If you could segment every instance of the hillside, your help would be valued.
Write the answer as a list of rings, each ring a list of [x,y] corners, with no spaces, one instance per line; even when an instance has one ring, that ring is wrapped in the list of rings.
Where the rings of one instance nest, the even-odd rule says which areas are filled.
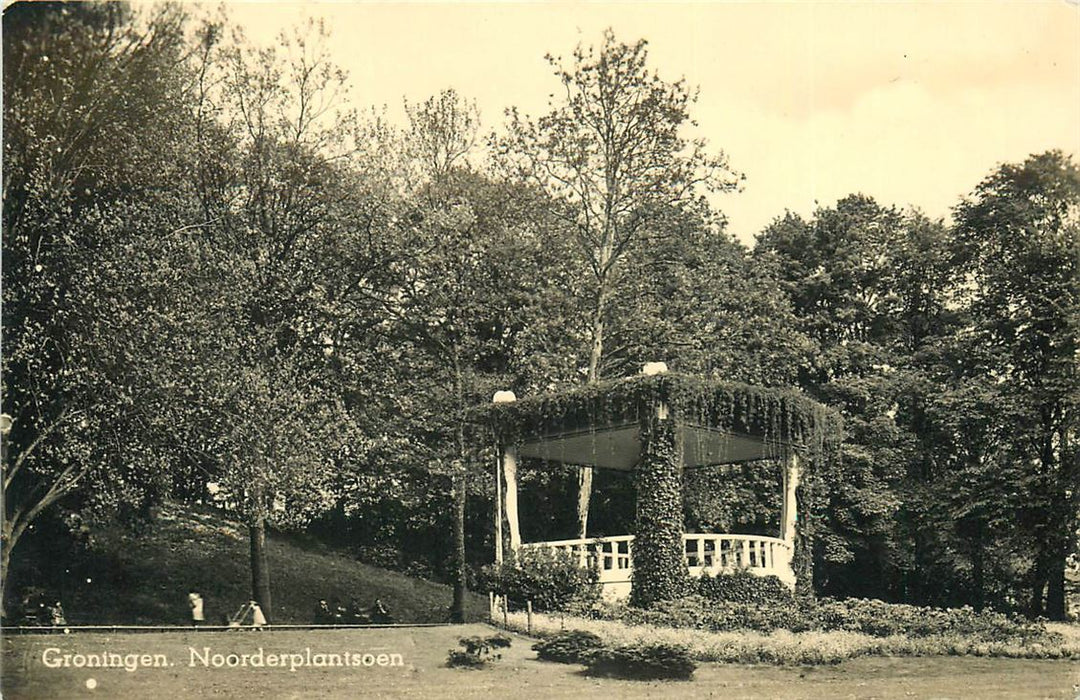
[[[187,592],[193,589],[203,594],[207,623],[218,624],[222,615],[235,612],[250,596],[249,551],[245,528],[208,509],[189,509],[167,505],[147,530],[135,536],[118,528],[92,533],[90,549],[69,562],[42,587],[60,594],[70,624],[188,624]],[[380,599],[398,622],[444,622],[452,598],[449,587],[360,563],[350,556],[318,544],[270,534],[267,541],[274,613],[272,620],[277,623],[312,623],[318,599],[355,601],[365,607]],[[468,602],[468,620],[480,620],[486,613],[486,596],[470,595]]]

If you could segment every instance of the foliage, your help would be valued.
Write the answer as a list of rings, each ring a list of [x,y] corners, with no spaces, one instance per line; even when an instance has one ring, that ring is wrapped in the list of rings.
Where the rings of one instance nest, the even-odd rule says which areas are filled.
[[[603,647],[603,640],[596,634],[581,630],[570,630],[556,633],[546,637],[532,646],[533,651],[537,651],[539,659],[563,663],[586,664],[594,652]]]
[[[794,553],[800,593],[818,592],[1064,616],[1064,563],[1077,552],[1080,451],[1076,444],[1080,178],[1073,158],[1054,151],[995,168],[955,209],[955,227],[854,194],[803,218],[789,213],[768,227],[752,254],[725,234],[723,216],[700,195],[731,190],[737,183],[724,158],[687,136],[696,95],[682,82],[663,81],[650,67],[645,42],[622,44],[609,31],[596,48],[579,47],[567,62],[548,57],[565,92],[535,121],[511,111],[509,135],[491,140],[502,180],[480,167],[476,105],[450,90],[406,107],[406,130],[361,120],[347,103],[347,77],[330,63],[321,26],[287,36],[275,47],[256,47],[221,21],[193,22],[179,5],[23,3],[4,12],[3,405],[13,419],[5,439],[3,572],[19,539],[54,508],[81,522],[114,518],[135,523],[167,494],[201,500],[212,481],[225,505],[246,518],[257,546],[267,526],[300,530],[312,523],[392,562],[452,576],[462,592],[469,562],[490,561],[494,488],[487,474],[492,433],[507,444],[617,422],[641,424],[661,398],[679,419],[805,447],[810,460],[798,493],[799,529]],[[687,522],[722,530],[774,528],[768,488],[776,476],[756,466],[685,480],[680,523],[673,473],[638,474],[665,504],[643,503],[641,528],[668,540]],[[633,494],[629,478],[598,476],[594,526],[625,532]],[[552,496],[529,526],[562,524],[553,504],[578,486],[578,525],[584,526],[590,490],[564,470],[521,478]],[[683,374],[604,382],[556,394],[558,388],[625,374],[659,358]],[[535,398],[466,412],[506,387]],[[737,612],[753,626],[768,627],[771,613]],[[260,581],[267,562],[253,553]]]
[[[1009,518],[1029,536],[1036,552],[1029,570],[1030,614],[1065,618],[1065,562],[1076,542],[1069,535],[1076,529],[1080,510],[1080,451],[1075,442],[1080,384],[1077,362],[1080,333],[1080,170],[1072,158],[1054,150],[996,168],[956,209],[956,245],[959,271],[971,280],[961,294],[970,318],[964,333],[979,350],[978,362],[962,365],[961,380],[993,381],[996,395],[988,422],[1007,436],[993,461],[1027,465],[1004,484],[992,486],[993,499],[1005,499],[1016,490],[1026,494]],[[973,527],[977,565],[990,556],[983,545],[993,512],[974,504],[957,512]],[[965,464],[984,483],[997,475],[984,472],[984,464]]]
[[[850,599],[841,601],[824,600],[812,611],[822,630],[849,630],[880,637],[903,635],[914,637],[954,634],[986,642],[1002,642],[1017,638],[1025,640],[1045,637],[1047,629],[1039,622],[1030,622],[989,611],[978,612],[969,607],[945,609],[886,603],[878,600]]]
[[[944,323],[941,268],[947,256],[924,251],[943,244],[942,227],[882,205],[865,196],[852,194],[830,207],[819,208],[809,222],[791,214],[774,222],[759,238],[754,254],[775,267],[791,301],[798,326],[817,348],[799,374],[799,383],[810,395],[842,413],[846,428],[844,456],[816,473],[817,482],[804,489],[813,497],[814,522],[823,525],[813,537],[818,589],[843,596],[896,585],[897,570],[903,566],[904,539],[897,530],[898,512],[903,505],[899,489],[908,467],[908,421],[916,418],[898,410],[912,357]]]
[[[567,552],[537,548],[523,550],[500,565],[495,564],[484,567],[480,572],[479,581],[480,587],[506,597],[511,609],[524,609],[528,601],[532,601],[534,611],[555,611],[564,609],[573,601],[595,600],[599,595],[598,583],[600,573],[594,569],[580,567],[576,558]]]
[[[746,571],[741,570],[728,574],[721,574],[714,577],[706,575],[699,578],[695,581],[697,594],[706,599],[721,602],[752,604],[786,603],[792,601],[792,591],[775,576],[757,576]]]
[[[465,650],[449,650],[448,655],[447,666],[452,668],[459,667],[475,669],[482,668],[488,663],[501,658],[501,653],[496,653],[495,649],[510,648],[512,641],[509,636],[500,633],[486,637],[477,636],[461,638],[458,642]]]
[[[166,401],[152,377],[157,319],[144,319],[137,300],[171,271],[129,263],[152,256],[160,248],[154,236],[184,226],[189,202],[182,187],[183,149],[172,136],[184,132],[189,111],[184,101],[191,67],[185,53],[182,9],[162,6],[137,12],[122,4],[27,3],[6,7],[3,17],[3,329],[2,392],[4,409],[12,419],[10,435],[5,435],[3,553],[0,568],[6,575],[12,550],[40,514],[60,504],[106,512],[160,498],[181,470],[168,456],[173,446],[159,411]]]
[[[551,55],[547,57],[564,88],[566,99],[552,104],[549,112],[535,121],[510,110],[509,137],[496,145],[512,176],[536,182],[551,196],[559,215],[572,229],[593,284],[589,343],[591,347],[588,375],[589,382],[598,381],[613,276],[628,248],[652,226],[657,226],[672,209],[695,204],[699,191],[724,190],[735,187],[724,156],[707,156],[704,140],[690,140],[681,134],[691,122],[690,108],[697,96],[683,81],[666,82],[648,68],[647,42],[621,43],[609,29],[599,47],[577,47],[570,67]]]
[[[586,674],[594,676],[622,678],[640,680],[690,680],[697,666],[691,656],[688,648],[684,646],[660,643],[611,647],[601,647],[588,656]]]

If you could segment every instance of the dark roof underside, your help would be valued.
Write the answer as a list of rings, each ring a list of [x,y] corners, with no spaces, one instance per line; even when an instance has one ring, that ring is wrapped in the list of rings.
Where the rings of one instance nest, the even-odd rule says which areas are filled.
[[[635,469],[641,451],[640,426],[635,423],[601,430],[575,432],[546,436],[542,439],[521,443],[517,449],[520,457],[570,464],[622,470]],[[683,425],[676,429],[677,438],[682,444],[683,465],[688,468],[778,458],[783,446],[775,442],[767,442],[758,437],[714,429],[698,425]]]

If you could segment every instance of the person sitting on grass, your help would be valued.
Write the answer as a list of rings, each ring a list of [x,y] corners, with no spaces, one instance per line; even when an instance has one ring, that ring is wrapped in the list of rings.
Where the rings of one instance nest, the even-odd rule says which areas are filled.
[[[320,599],[318,602],[315,613],[315,624],[334,624],[333,616],[325,599]]]

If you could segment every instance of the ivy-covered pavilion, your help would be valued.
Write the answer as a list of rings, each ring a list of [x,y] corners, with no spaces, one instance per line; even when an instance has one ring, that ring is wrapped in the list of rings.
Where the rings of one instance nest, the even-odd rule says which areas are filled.
[[[745,569],[757,575],[774,575],[793,589],[803,576],[809,584],[810,560],[806,549],[809,502],[807,490],[800,486],[804,470],[833,454],[839,439],[839,416],[795,390],[757,387],[667,372],[663,363],[648,363],[640,376],[578,387],[570,391],[517,400],[512,392],[497,392],[493,403],[479,410],[478,419],[489,425],[498,444],[501,469],[497,470],[496,559],[503,561],[503,512],[511,551],[544,548],[565,551],[576,555],[583,566],[597,566],[605,597],[626,598],[641,605],[682,595],[686,577]],[[518,508],[517,467],[524,458],[594,468],[633,471],[636,498],[635,532],[617,536],[525,543],[521,539]],[[764,460],[782,462],[780,526],[776,536],[718,533],[685,533],[683,509],[683,470]]]

